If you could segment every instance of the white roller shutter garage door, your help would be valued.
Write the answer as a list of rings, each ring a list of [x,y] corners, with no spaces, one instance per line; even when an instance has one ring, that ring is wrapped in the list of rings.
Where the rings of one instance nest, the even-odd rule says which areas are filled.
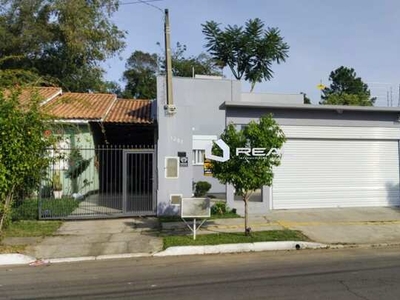
[[[274,180],[272,190],[272,209],[347,207],[378,206],[396,206],[400,204],[399,197],[399,149],[397,140],[329,139],[312,138],[308,139],[301,138],[295,139],[289,137],[283,149],[284,151],[281,165],[275,169]]]

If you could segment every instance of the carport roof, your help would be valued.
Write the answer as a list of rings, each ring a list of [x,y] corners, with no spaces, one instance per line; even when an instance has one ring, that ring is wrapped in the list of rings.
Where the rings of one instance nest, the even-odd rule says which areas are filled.
[[[355,106],[333,105],[323,105],[301,104],[286,104],[274,103],[252,102],[247,102],[243,101],[241,102],[237,102],[225,101],[221,106],[222,109],[233,108],[264,108],[287,109],[310,110],[325,110],[348,111],[354,111],[377,112],[400,112],[400,107],[384,107],[362,106]]]
[[[148,100],[132,99],[118,99],[111,107],[109,111],[104,119],[104,122],[111,123],[128,123],[151,124],[153,123],[152,112],[152,101]]]

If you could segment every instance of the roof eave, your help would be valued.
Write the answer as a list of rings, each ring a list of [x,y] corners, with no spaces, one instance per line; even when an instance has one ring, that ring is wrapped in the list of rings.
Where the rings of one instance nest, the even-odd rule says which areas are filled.
[[[233,108],[255,108],[288,109],[311,110],[331,110],[354,111],[377,112],[400,112],[400,107],[384,107],[362,106],[355,106],[333,105],[323,105],[301,104],[289,104],[271,103],[249,102],[236,102],[226,101],[220,105],[220,109]]]

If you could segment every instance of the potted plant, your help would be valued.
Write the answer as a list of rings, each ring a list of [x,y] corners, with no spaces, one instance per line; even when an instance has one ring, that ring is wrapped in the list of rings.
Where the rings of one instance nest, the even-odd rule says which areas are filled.
[[[62,185],[60,176],[60,172],[58,171],[54,173],[53,178],[53,190],[54,198],[57,199],[61,199],[62,197],[62,193],[63,193],[62,189]]]

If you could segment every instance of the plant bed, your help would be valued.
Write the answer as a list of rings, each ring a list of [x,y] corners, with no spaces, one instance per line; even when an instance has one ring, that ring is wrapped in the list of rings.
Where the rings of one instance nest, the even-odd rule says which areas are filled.
[[[79,205],[80,201],[72,198],[63,197],[65,198],[57,199],[42,199],[41,202],[41,213],[43,217],[52,217],[57,218],[57,217],[61,218],[69,216]]]
[[[236,210],[232,210],[227,207],[226,202],[220,201],[218,201],[212,205],[211,210],[211,217],[206,219],[218,219],[237,218],[241,218],[241,216],[236,213]],[[180,216],[161,216],[159,217],[158,218],[160,223],[178,222],[182,222],[182,220]],[[188,218],[187,221],[192,221],[193,219]]]
[[[160,223],[180,222],[182,222],[182,220],[180,216],[159,216],[158,219]],[[241,218],[241,216],[235,213],[231,212],[221,215],[211,215],[211,217],[206,219],[212,220],[210,219],[217,219],[236,218]],[[189,218],[185,218],[186,221],[193,221],[193,219]],[[201,220],[199,217],[198,220]]]
[[[206,245],[233,244],[231,243],[252,243],[256,242],[279,241],[309,241],[309,238],[299,231],[288,230],[287,229],[283,230],[276,230],[266,231],[252,232],[251,236],[245,236],[244,233],[229,233],[207,234],[198,235],[194,241],[192,235],[178,236],[165,236],[163,239],[163,245],[164,249],[174,246],[183,246]]]
[[[79,205],[79,201],[72,198],[63,197],[65,198],[57,199],[51,198],[41,199],[41,208],[42,216],[57,217],[66,217],[74,211]],[[12,212],[12,221],[29,220],[39,220],[38,209],[38,199],[27,199],[14,205]]]

